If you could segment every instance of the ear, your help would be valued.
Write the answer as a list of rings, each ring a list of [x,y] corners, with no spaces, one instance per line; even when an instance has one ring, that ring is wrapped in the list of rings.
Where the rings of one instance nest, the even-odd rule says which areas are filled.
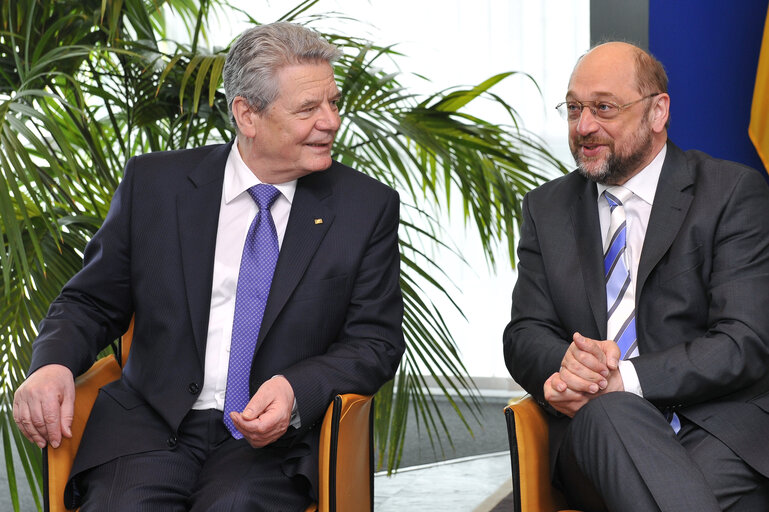
[[[653,104],[650,114],[650,119],[652,130],[656,133],[660,133],[666,129],[665,126],[669,117],[670,98],[668,94],[663,93],[652,98]]]
[[[236,123],[238,132],[245,137],[252,138],[256,136],[256,127],[255,118],[257,115],[250,106],[246,99],[241,96],[237,96],[233,99],[232,106],[232,113]]]

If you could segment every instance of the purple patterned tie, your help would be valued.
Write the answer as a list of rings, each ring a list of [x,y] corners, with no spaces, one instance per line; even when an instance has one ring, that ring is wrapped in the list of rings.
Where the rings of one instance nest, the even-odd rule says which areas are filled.
[[[251,365],[279,251],[277,232],[269,209],[280,193],[274,186],[260,183],[247,190],[258,207],[258,212],[251,224],[246,239],[241,260],[237,286],[224,411],[223,420],[235,439],[241,439],[243,436],[234,425],[230,417],[232,411],[242,412],[250,400],[249,384]]]

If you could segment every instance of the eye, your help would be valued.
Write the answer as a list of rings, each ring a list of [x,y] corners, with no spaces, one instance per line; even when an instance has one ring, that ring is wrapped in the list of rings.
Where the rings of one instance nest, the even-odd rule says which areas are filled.
[[[566,104],[566,108],[567,112],[571,113],[581,111],[581,106],[579,103],[575,102],[567,102]]]
[[[602,102],[597,102],[595,106],[596,110],[603,113],[608,113],[612,112],[616,110],[616,106],[610,103]]]

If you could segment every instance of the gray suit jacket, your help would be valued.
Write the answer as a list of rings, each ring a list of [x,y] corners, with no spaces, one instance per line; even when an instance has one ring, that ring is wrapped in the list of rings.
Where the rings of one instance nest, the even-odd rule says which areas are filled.
[[[696,151],[683,152],[669,141],[641,256],[636,287],[636,322],[640,356],[633,360],[645,398],[662,411],[674,410],[715,435],[760,473],[769,476],[769,344],[769,187],[756,171],[734,163],[718,160]],[[596,186],[575,172],[541,186],[524,198],[517,281],[513,294],[512,318],[504,333],[504,354],[511,376],[551,412],[551,463],[555,458],[568,419],[545,405],[543,382],[557,370],[575,330],[594,339],[606,339],[606,303]]]

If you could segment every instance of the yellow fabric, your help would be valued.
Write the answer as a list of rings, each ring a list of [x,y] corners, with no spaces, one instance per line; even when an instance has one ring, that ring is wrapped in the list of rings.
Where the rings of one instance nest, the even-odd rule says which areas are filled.
[[[550,480],[549,467],[548,427],[544,412],[532,397],[528,396],[509,406],[514,414],[515,420],[515,431],[517,442],[520,479],[521,510],[528,511],[554,512],[564,510],[567,506],[561,493],[553,487]]]
[[[331,510],[332,493],[336,511],[355,510],[370,510],[369,506],[371,502],[370,415],[372,404],[372,396],[352,394],[337,395],[340,402],[336,415],[334,410],[335,406],[333,402],[328,408],[321,426],[319,456],[319,497],[318,510],[323,511]],[[336,428],[338,442],[334,443],[333,436]]]
[[[97,361],[88,371],[76,379],[76,393],[74,415],[72,425],[72,438],[68,439],[64,438],[58,448],[54,449],[49,445],[47,449],[47,472],[48,480],[49,512],[63,512],[67,510],[63,502],[64,490],[82,435],[88,417],[101,387],[119,378],[121,369],[114,356],[110,355]]]
[[[766,18],[755,83],[751,113],[751,118],[748,133],[766,169],[769,173],[769,8]]]

